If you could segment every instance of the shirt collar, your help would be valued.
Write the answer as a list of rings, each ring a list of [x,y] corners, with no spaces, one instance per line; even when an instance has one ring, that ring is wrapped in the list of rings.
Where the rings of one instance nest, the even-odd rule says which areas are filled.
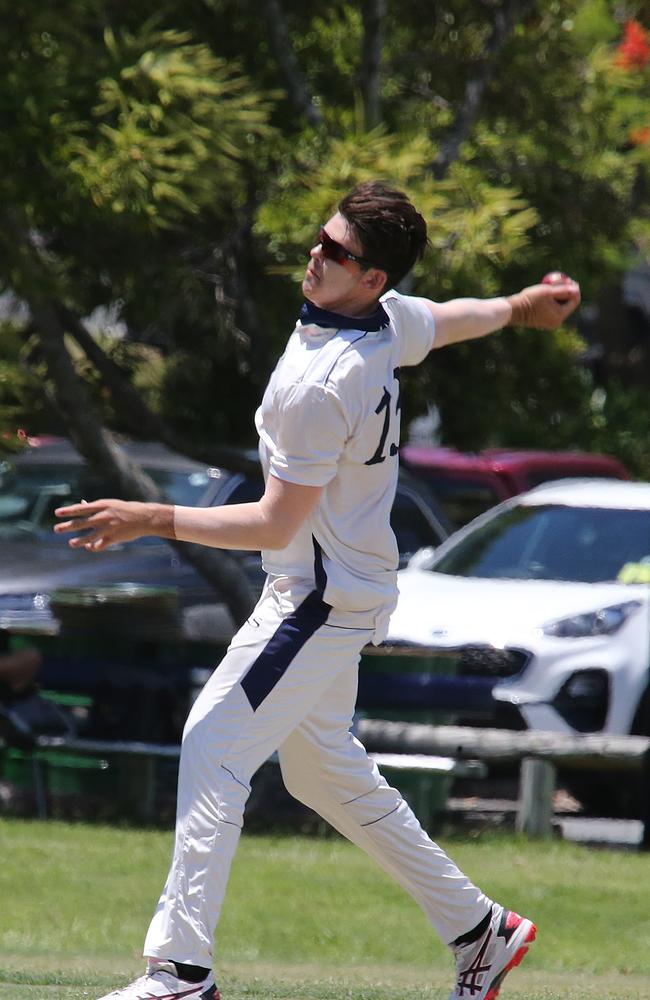
[[[308,324],[330,329],[360,330],[367,332],[376,332],[388,326],[390,321],[389,316],[380,302],[374,312],[368,316],[352,317],[320,308],[310,302],[305,302],[301,308],[300,319],[303,324]]]

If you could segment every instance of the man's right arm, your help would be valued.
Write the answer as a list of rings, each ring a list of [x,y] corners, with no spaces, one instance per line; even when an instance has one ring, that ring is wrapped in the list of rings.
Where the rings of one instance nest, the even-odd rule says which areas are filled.
[[[487,299],[461,298],[442,303],[426,300],[426,304],[433,316],[436,324],[436,336],[433,345],[434,349],[488,335],[510,325],[549,330],[559,327],[580,303],[580,289],[576,282],[568,279],[564,282],[552,285],[542,284],[531,286],[514,295]]]

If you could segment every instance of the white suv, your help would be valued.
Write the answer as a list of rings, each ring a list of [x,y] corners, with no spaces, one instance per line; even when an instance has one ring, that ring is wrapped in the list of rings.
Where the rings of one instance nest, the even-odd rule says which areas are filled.
[[[437,707],[456,712],[459,721],[562,732],[650,733],[650,484],[594,479],[550,482],[499,505],[450,537],[438,550],[421,550],[399,575],[400,598],[391,622],[387,643],[427,646],[432,658],[428,679],[420,678],[419,695],[435,708],[438,690],[442,698]]]

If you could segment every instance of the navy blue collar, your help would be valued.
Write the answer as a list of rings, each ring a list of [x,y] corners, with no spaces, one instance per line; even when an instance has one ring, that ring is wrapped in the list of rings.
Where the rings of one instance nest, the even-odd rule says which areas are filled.
[[[311,324],[330,329],[360,330],[367,332],[376,332],[388,326],[390,322],[389,316],[380,302],[376,309],[371,315],[359,317],[352,317],[322,309],[308,301],[303,304],[300,315],[301,323],[306,324]]]

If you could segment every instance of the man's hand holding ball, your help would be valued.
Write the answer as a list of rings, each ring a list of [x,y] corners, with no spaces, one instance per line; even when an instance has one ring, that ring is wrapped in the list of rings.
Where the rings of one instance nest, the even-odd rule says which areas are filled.
[[[536,329],[552,330],[558,328],[578,306],[580,302],[580,288],[577,282],[561,272],[553,271],[544,276],[539,284],[528,287],[517,293],[507,297],[512,309],[511,325],[520,326]]]

